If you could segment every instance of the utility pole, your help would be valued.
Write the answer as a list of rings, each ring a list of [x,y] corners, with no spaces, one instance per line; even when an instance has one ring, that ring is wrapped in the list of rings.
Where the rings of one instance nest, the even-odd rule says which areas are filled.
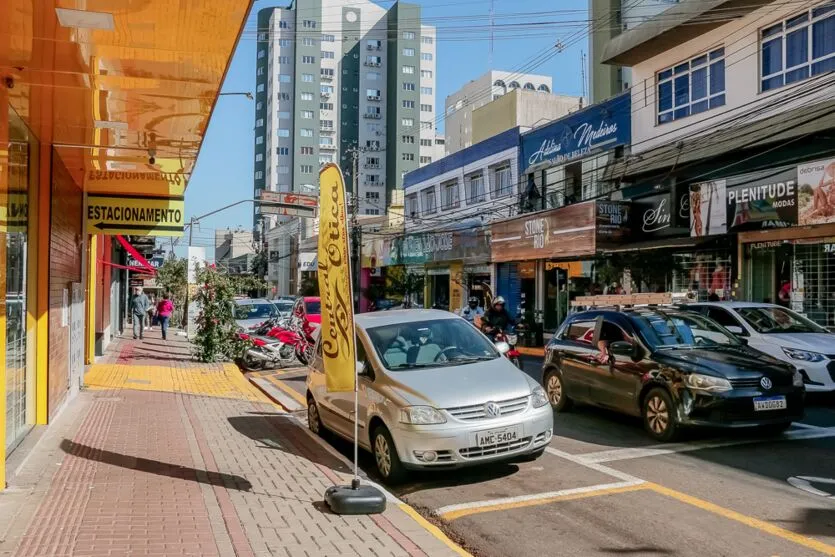
[[[354,309],[357,314],[359,311],[359,306],[361,282],[360,278],[361,272],[361,229],[358,222],[359,204],[359,194],[358,196],[359,184],[358,173],[360,149],[356,148],[351,150],[352,158],[352,187],[351,212],[352,263],[351,262],[354,297]]]

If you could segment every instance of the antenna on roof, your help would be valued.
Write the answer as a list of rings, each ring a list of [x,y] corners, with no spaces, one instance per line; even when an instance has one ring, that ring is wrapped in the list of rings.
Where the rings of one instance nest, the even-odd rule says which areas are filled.
[[[586,75],[585,69],[586,65],[586,57],[585,53],[581,50],[581,69],[580,67],[581,74],[581,78],[582,96],[584,100],[587,96]]]

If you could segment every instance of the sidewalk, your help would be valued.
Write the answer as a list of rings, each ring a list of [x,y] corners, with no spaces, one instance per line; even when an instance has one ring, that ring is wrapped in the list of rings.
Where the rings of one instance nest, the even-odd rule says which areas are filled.
[[[102,363],[91,366],[85,377],[86,387],[36,441],[20,448],[29,452],[9,473],[7,490],[0,493],[0,555],[47,556],[199,555],[204,556],[332,556],[355,555],[432,556],[467,555],[409,507],[392,498],[384,515],[343,517],[331,514],[320,501],[328,485],[350,483],[350,468],[248,382],[233,364],[204,365],[191,361],[189,344],[173,333],[165,343],[154,330],[141,342],[126,337],[115,342]]]

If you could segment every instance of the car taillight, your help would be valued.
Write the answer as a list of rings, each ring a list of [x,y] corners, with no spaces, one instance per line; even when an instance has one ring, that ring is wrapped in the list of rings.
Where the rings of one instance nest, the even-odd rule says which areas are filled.
[[[257,346],[261,347],[266,345],[266,342],[260,339],[254,339],[254,344]]]

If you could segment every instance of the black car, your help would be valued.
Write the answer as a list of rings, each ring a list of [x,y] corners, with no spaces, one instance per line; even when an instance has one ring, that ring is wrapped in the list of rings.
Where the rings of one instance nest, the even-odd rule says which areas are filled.
[[[543,384],[555,411],[566,411],[574,401],[587,403],[642,417],[646,429],[652,437],[662,441],[672,441],[684,426],[728,427],[757,426],[777,432],[784,430],[803,415],[805,393],[802,376],[790,365],[751,348],[714,321],[695,313],[673,308],[652,307],[621,311],[597,309],[574,314],[568,317],[547,346],[543,374]]]

